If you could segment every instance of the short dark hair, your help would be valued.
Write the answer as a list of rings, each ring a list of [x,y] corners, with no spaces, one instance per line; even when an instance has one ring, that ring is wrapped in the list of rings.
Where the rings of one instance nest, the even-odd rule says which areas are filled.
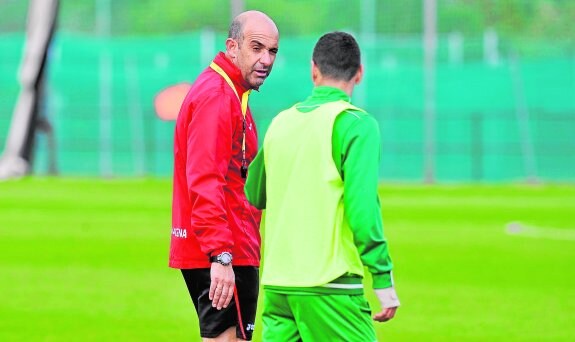
[[[232,22],[229,28],[228,37],[229,38],[236,40],[238,43],[241,42],[242,35],[243,23],[240,19],[236,18],[232,21]]]
[[[352,35],[344,32],[332,32],[324,35],[319,39],[314,48],[312,59],[315,64],[319,69],[323,76],[337,80],[349,81],[355,76],[360,67],[361,61],[360,49],[356,41]]]

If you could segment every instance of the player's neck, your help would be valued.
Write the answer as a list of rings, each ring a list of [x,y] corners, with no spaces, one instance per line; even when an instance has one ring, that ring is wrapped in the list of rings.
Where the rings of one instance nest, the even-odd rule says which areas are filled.
[[[323,78],[319,80],[313,84],[317,87],[320,86],[326,86],[336,88],[341,90],[351,97],[352,95],[355,84],[353,82],[347,81],[336,80],[325,78]]]

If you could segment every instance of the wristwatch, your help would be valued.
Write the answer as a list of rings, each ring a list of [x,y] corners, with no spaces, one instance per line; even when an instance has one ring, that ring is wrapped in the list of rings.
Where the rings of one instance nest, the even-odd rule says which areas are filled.
[[[231,264],[233,257],[232,259],[232,254],[228,252],[223,252],[215,256],[211,256],[210,258],[210,262],[216,262],[221,264],[222,265],[227,266]]]

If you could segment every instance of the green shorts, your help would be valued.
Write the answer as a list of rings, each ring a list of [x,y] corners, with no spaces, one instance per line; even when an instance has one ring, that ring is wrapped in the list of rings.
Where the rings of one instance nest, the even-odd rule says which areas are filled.
[[[264,289],[263,318],[263,341],[268,342],[274,341],[289,342],[293,341],[318,342],[328,341],[365,342],[376,341],[375,332],[372,321],[370,307],[364,295],[330,294],[305,293],[289,294]]]

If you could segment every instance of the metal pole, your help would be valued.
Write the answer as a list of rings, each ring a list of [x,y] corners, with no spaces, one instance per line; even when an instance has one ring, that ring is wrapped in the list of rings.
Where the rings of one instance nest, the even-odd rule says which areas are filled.
[[[243,12],[244,12],[245,8],[244,0],[230,0],[230,12],[231,18],[230,22],[232,20],[238,15]]]
[[[31,0],[29,6],[26,30],[26,38],[19,75],[20,91],[14,110],[4,152],[0,157],[0,179],[22,176],[30,172],[32,164],[32,156],[35,138],[38,127],[39,111],[39,104],[42,100],[42,86],[46,69],[48,49],[54,33],[59,6],[59,0]]]
[[[537,169],[534,145],[530,129],[530,116],[524,89],[523,84],[524,84],[517,60],[518,58],[514,53],[510,59],[510,68],[514,94],[517,120],[519,132],[520,143],[524,164],[524,170],[528,183],[537,183],[538,181]]]
[[[483,180],[483,157],[484,153],[483,148],[483,120],[482,113],[478,112],[479,113],[473,113],[471,117],[471,124],[472,164],[472,176],[473,180],[479,182]]]
[[[113,72],[112,69],[112,58],[106,44],[111,32],[111,7],[110,0],[97,0],[96,5],[96,26],[98,34],[103,38],[104,46],[100,54],[100,63],[99,67],[100,73],[100,82],[99,86],[100,100],[99,108],[100,114],[100,169],[101,175],[108,177],[112,175],[113,170],[112,163],[112,91]]]
[[[431,183],[435,182],[435,165],[436,143],[436,131],[435,127],[436,121],[436,67],[435,63],[436,55],[437,35],[436,12],[436,0],[424,0],[424,39],[423,43],[424,47],[424,132],[424,179],[426,183]]]
[[[373,41],[376,30],[376,13],[377,15],[376,6],[376,0],[361,0],[360,7],[361,18],[360,23],[360,30],[362,39],[366,42],[370,42]]]
[[[212,29],[208,28],[203,28],[200,33],[200,60],[202,65],[207,65],[211,62],[214,57],[216,53],[215,45],[216,38],[215,33]]]
[[[484,42],[483,46],[484,52],[484,59],[486,63],[492,66],[495,66],[499,64],[499,58],[498,41],[499,41],[497,33],[493,28],[489,28],[484,32],[484,36],[483,40]]]
[[[353,102],[360,107],[365,107],[367,105],[367,91],[369,83],[369,75],[367,59],[368,55],[369,54],[364,52],[370,50],[374,44],[376,35],[376,0],[361,0],[360,5],[360,36],[359,36],[363,53],[362,54],[362,63],[365,69],[362,82],[355,90],[353,96]]]
[[[128,107],[128,112],[130,116],[131,135],[135,172],[137,176],[144,176],[146,171],[145,158],[145,141],[144,134],[143,111],[141,105],[140,86],[137,62],[132,58],[125,58],[125,69],[127,81]]]
[[[463,47],[464,39],[463,35],[459,32],[453,32],[448,35],[448,59],[451,65],[461,65],[464,61],[464,51]]]

